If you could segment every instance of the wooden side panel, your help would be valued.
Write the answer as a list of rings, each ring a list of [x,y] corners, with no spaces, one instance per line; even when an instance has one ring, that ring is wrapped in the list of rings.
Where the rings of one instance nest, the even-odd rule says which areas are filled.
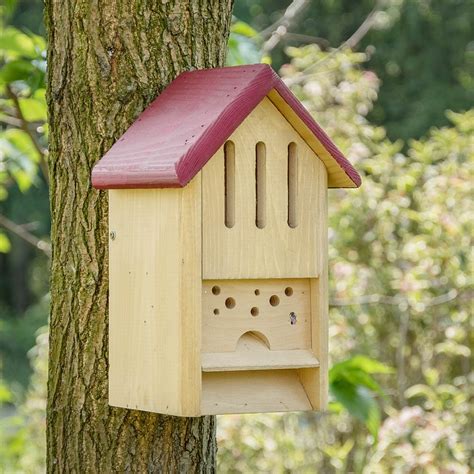
[[[312,350],[319,361],[319,367],[300,369],[299,374],[301,381],[305,388],[314,410],[323,410],[327,408],[328,388],[328,262],[328,226],[327,219],[328,215],[327,194],[327,174],[324,169],[319,178],[320,179],[318,203],[318,211],[320,226],[318,247],[320,254],[321,269],[319,278],[311,280],[311,301],[312,329],[311,333],[312,343]]]
[[[109,192],[110,220],[110,314],[109,337],[109,403],[114,406],[185,416],[197,416],[200,412],[201,371],[200,367],[201,261],[201,187],[199,175],[184,189],[131,190],[113,190]]]
[[[231,229],[225,226],[224,152],[222,147],[203,169],[203,279],[232,279],[317,277],[319,273],[317,230],[320,225],[315,204],[318,198],[319,174],[324,167],[311,149],[268,99],[264,98],[235,132],[229,138],[235,145],[235,223]],[[256,144],[263,141],[266,151],[266,172],[265,227],[260,229],[256,223]],[[288,224],[288,145],[293,142],[297,145],[297,196],[296,209],[299,225],[292,229]]]

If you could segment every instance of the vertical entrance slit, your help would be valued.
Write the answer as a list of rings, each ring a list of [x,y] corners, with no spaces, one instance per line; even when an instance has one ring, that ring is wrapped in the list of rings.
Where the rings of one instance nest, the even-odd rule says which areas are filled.
[[[297,205],[297,199],[298,187],[297,178],[298,174],[297,151],[297,145],[293,142],[288,145],[288,225],[290,228],[294,228],[298,226]]]
[[[225,184],[224,182],[225,190],[225,227],[232,228],[235,224],[235,144],[231,141],[227,141],[224,146],[224,176]]]
[[[258,142],[256,145],[256,226],[261,229],[265,227],[266,223],[266,148],[264,142]]]

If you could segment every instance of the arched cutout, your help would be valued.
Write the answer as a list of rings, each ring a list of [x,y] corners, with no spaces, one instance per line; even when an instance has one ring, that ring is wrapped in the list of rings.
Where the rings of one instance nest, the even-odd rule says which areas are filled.
[[[265,351],[270,350],[270,343],[265,335],[258,331],[248,331],[241,335],[237,342],[235,351]]]

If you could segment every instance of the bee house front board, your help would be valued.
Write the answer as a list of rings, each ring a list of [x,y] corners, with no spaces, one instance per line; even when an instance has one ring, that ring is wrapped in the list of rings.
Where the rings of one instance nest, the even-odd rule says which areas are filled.
[[[360,183],[359,175],[268,65],[252,65],[182,73],[138,118],[94,168],[91,181],[96,188],[109,190],[109,274],[110,296],[109,327],[109,404],[116,406],[182,416],[213,414],[325,409],[327,398],[327,191],[328,187],[357,187]]]

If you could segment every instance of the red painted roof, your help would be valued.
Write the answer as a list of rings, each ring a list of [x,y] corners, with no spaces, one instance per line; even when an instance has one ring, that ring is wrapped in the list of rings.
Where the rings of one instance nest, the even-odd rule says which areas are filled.
[[[357,172],[269,65],[258,64],[254,65],[201,70],[182,73],[154,100],[94,167],[92,173],[92,183],[95,188],[103,189],[118,188],[144,188],[183,187],[194,177],[248,115],[271,90],[275,89],[315,136],[347,176],[347,186],[358,187],[361,181]]]

